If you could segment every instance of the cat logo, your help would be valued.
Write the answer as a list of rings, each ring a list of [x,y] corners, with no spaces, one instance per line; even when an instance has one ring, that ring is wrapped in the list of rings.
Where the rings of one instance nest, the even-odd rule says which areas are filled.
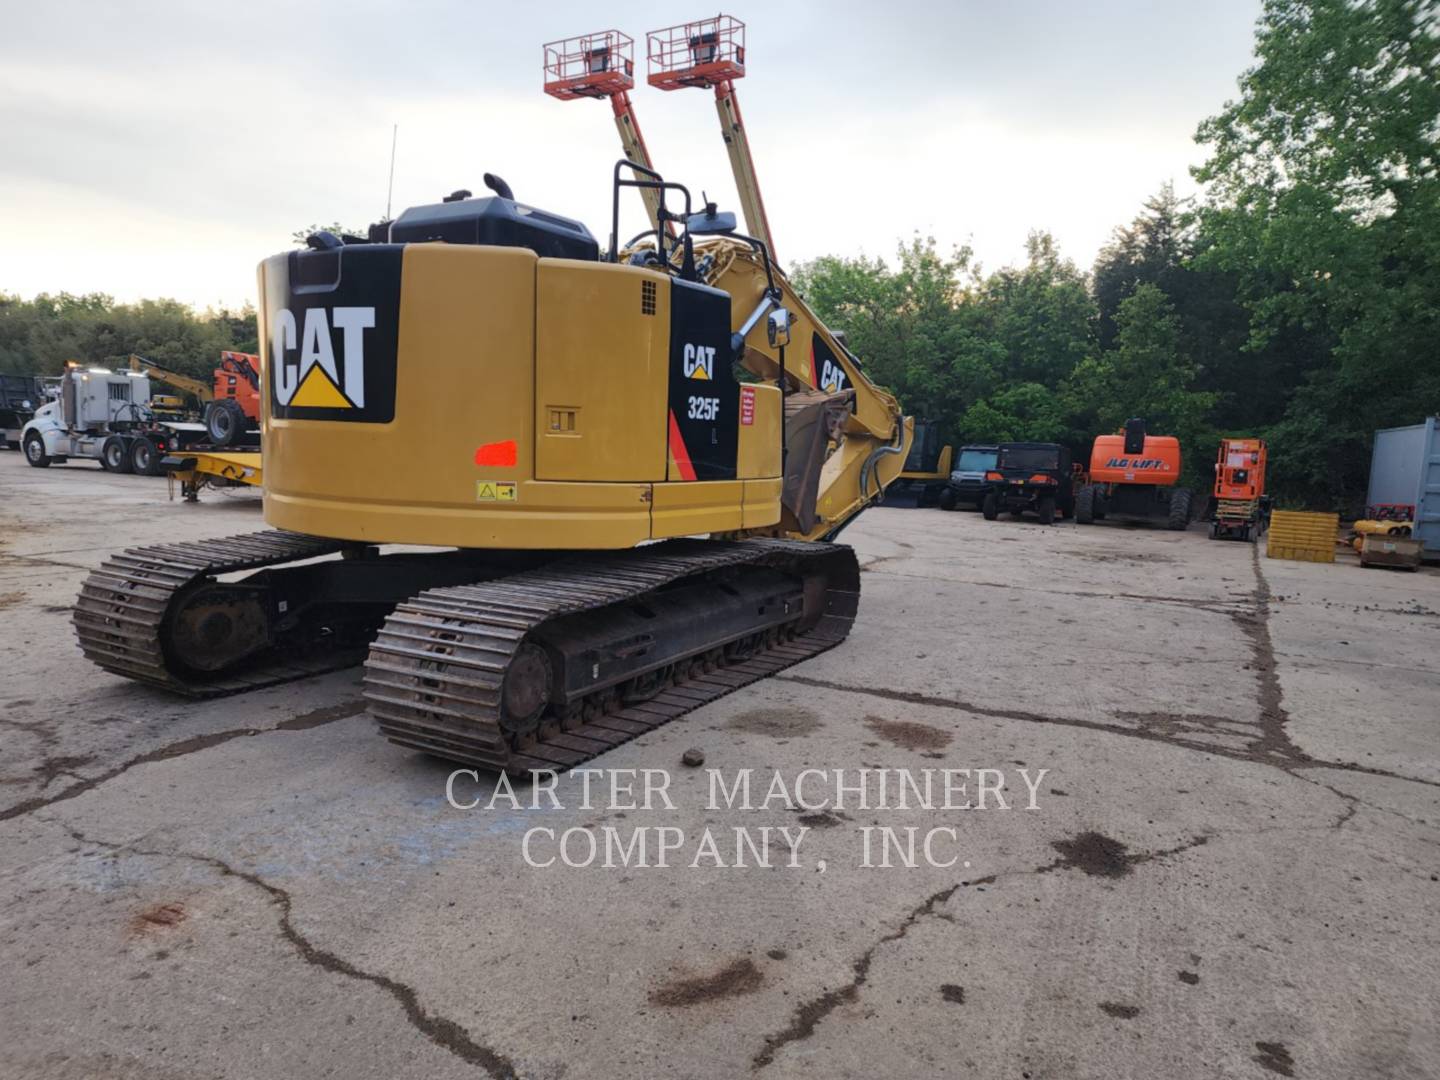
[[[683,355],[683,369],[686,377],[699,380],[714,380],[714,365],[715,347],[701,345],[685,344]]]
[[[837,393],[846,388],[846,376],[844,371],[838,363],[830,359],[826,359],[823,364],[819,381],[819,387],[828,393]]]
[[[375,329],[375,307],[336,307],[332,309],[313,307],[303,312],[303,327],[298,326],[296,316],[290,309],[280,309],[274,314],[272,330],[272,365],[275,371],[274,388],[276,401],[283,407],[363,410],[365,406],[365,330]],[[332,326],[341,333],[338,363],[332,335]]]

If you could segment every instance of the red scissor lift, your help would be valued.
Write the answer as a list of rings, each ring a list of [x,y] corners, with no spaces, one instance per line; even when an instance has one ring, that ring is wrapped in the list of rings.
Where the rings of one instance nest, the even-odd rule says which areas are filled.
[[[660,89],[669,91],[693,87],[714,89],[717,109],[747,227],[753,236],[766,244],[772,260],[777,262],[772,235],[769,227],[735,89],[734,82],[745,75],[745,23],[723,14],[647,33],[647,82]]]
[[[544,91],[557,99],[609,98],[626,158],[650,169],[654,168],[638,124],[629,93],[634,86],[633,39],[620,31],[611,29],[544,44]],[[659,192],[643,188],[640,192],[653,228],[659,228]],[[665,229],[674,231],[668,221]]]

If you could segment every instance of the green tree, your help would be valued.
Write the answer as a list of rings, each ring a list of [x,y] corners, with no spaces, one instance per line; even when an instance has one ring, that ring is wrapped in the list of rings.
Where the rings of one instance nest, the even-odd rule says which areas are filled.
[[[1002,356],[983,331],[975,306],[969,301],[976,286],[969,249],[960,247],[946,257],[937,250],[934,239],[917,237],[897,250],[894,267],[880,259],[825,256],[797,267],[792,275],[797,288],[826,324],[845,333],[849,347],[860,358],[870,377],[898,394],[909,413],[942,421],[947,439],[954,437],[954,421],[972,401],[992,388]]]
[[[1310,505],[1354,507],[1363,501],[1373,429],[1414,420],[1440,407],[1440,194],[1440,6],[1435,0],[1266,0],[1257,34],[1257,63],[1241,79],[1241,97],[1200,127],[1198,137],[1212,152],[1195,176],[1208,185],[1208,201],[1200,210],[1202,241],[1197,264],[1232,274],[1250,323],[1245,347],[1267,380],[1287,391],[1282,414],[1270,418],[1271,476],[1283,494]]]
[[[225,311],[200,313],[174,300],[146,300],[131,304],[118,304],[108,295],[43,294],[30,301],[0,293],[0,371],[27,374],[56,374],[68,360],[122,367],[132,352],[184,373],[205,377],[213,370],[221,350],[257,351],[256,312],[248,306],[236,312]]]
[[[988,277],[982,290],[990,334],[1004,352],[1002,375],[1005,382],[1031,382],[1054,389],[1093,348],[1094,304],[1085,278],[1072,261],[1061,256],[1051,234],[1032,231],[1027,240],[1027,262],[1022,268],[1005,268]]]
[[[320,231],[328,231],[338,237],[353,236],[364,238],[368,236],[368,226],[357,228],[348,227],[337,222],[333,222],[329,224],[312,224],[296,230],[291,233],[290,238],[293,244],[304,247],[309,236]]]
[[[1180,322],[1169,299],[1156,284],[1143,283],[1118,306],[1115,348],[1079,365],[1066,391],[1081,428],[1095,432],[1118,431],[1129,417],[1144,417],[1150,433],[1176,435],[1181,441],[1187,483],[1208,487],[1208,471],[1216,439],[1209,418],[1219,396],[1214,392],[1194,389],[1198,370],[1186,354]]]
[[[1056,391],[1092,346],[1093,305],[1083,275],[1059,253],[1051,235],[1036,232],[1028,238],[1026,264],[981,278],[966,247],[941,256],[932,239],[915,238],[898,250],[894,267],[879,259],[823,257],[796,269],[797,286],[824,321],[842,331],[872,377],[895,392],[908,412],[941,422],[944,437],[951,442],[1022,439],[1053,440],[1067,435],[1065,407]]]

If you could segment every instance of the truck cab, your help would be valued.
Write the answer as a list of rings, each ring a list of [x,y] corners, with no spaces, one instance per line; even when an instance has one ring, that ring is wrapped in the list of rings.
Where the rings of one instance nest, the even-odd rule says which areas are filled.
[[[54,398],[37,410],[20,432],[21,448],[29,465],[41,468],[73,458],[97,460],[106,471],[159,475],[164,454],[201,429],[199,424],[157,424],[151,406],[151,381],[141,373],[71,365],[64,371]]]
[[[981,504],[989,485],[985,474],[995,469],[999,453],[999,445],[971,444],[961,448],[958,460],[950,473],[946,487],[940,496],[940,507],[945,510],[956,510],[961,503],[972,504],[978,508]]]

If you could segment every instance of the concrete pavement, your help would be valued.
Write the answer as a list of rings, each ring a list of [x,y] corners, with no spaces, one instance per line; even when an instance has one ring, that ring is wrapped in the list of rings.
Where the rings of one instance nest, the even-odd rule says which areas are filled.
[[[208,494],[199,506],[167,501],[165,480],[107,475],[87,463],[34,471],[16,454],[0,454],[0,725],[5,753],[0,772],[0,1075],[23,1077],[573,1076],[1424,1077],[1440,1058],[1440,755],[1435,738],[1440,656],[1440,576],[1270,561],[1248,546],[1152,529],[984,520],[963,511],[873,509],[845,534],[866,566],[860,617],[844,645],[603,755],[597,769],[668,769],[674,810],[580,807],[578,778],[559,781],[560,809],[455,809],[444,798],[449,766],[383,743],[364,714],[355,670],[212,702],[185,703],[93,669],[75,648],[67,611],[84,573],[121,546],[262,529],[257,496]],[[732,781],[742,768],[792,786],[802,770],[1002,770],[1011,809],[709,808],[710,768]],[[541,831],[664,828],[684,832],[684,858],[671,867],[527,866],[521,844],[548,856]],[[688,865],[703,831],[732,840],[736,829],[806,828],[793,866]],[[946,831],[914,868],[863,866],[862,829]],[[1048,769],[1029,811],[1018,771]],[[679,764],[689,747],[705,751],[705,769]]]

